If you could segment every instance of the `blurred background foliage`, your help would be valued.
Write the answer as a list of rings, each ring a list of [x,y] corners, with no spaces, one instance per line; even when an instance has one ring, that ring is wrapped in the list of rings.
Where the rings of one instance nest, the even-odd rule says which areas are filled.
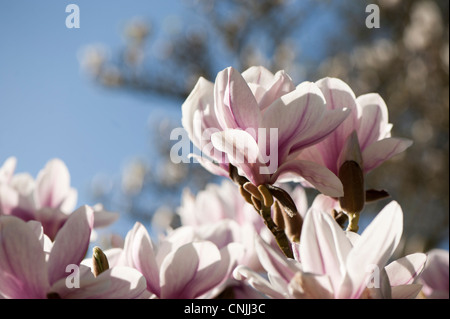
[[[119,49],[96,45],[85,48],[80,61],[81,66],[96,85],[127,92],[140,98],[155,94],[171,100],[175,108],[179,108],[201,75],[212,82],[218,72],[230,65],[241,71],[253,65],[262,65],[274,72],[283,68],[297,84],[305,80],[314,81],[326,76],[338,77],[347,82],[357,95],[378,91],[388,105],[390,122],[394,124],[392,135],[411,139],[415,142],[407,151],[385,163],[367,177],[367,188],[386,189],[401,205],[404,212],[404,243],[401,254],[419,251],[426,251],[448,241],[449,209],[449,172],[448,168],[449,134],[449,0],[308,1],[278,0],[220,0],[185,0],[186,16],[168,16],[162,25],[155,25],[141,12],[138,18],[130,20],[123,31],[124,46]],[[177,223],[174,217],[184,188],[189,187],[194,193],[216,178],[208,173],[198,164],[173,164],[168,155],[174,142],[169,140],[171,129],[180,126],[180,119],[164,117],[149,120],[149,147],[159,148],[160,158],[135,158],[122,173],[121,181],[107,182],[100,178],[93,179],[91,193],[94,198],[104,203],[108,209],[119,211],[141,221],[161,226]],[[376,3],[380,10],[380,28],[366,28],[366,5]],[[388,201],[384,200],[367,208],[367,216],[379,211]]]

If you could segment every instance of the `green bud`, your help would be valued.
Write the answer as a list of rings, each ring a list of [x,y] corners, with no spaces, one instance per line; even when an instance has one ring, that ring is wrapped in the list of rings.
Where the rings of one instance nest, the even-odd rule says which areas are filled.
[[[96,277],[100,274],[108,269],[109,269],[109,264],[106,256],[101,249],[97,246],[93,248],[93,254],[92,258],[93,266],[93,273]]]

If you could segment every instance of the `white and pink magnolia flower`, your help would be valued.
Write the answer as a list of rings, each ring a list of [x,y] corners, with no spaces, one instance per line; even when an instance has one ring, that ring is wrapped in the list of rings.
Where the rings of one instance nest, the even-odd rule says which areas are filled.
[[[43,229],[39,222],[33,221],[26,222],[14,216],[0,216],[0,298],[24,299],[57,298],[134,298],[140,296],[145,289],[145,279],[137,270],[126,267],[119,267],[108,269],[95,277],[89,268],[81,264],[89,245],[90,237],[93,226],[93,209],[87,206],[82,206],[70,215],[53,242],[43,233]],[[79,277],[78,285],[68,285],[67,280],[70,275]]]
[[[59,229],[64,225],[71,213],[75,210],[77,201],[77,190],[70,186],[70,173],[63,161],[59,159],[53,159],[48,162],[44,168],[40,171],[35,180],[30,174],[26,173],[14,174],[17,160],[13,157],[8,158],[0,169],[0,215],[12,215],[20,218],[26,221],[33,220],[39,221],[42,225],[44,229],[44,233],[52,239],[54,239]],[[94,228],[108,226],[118,218],[118,214],[105,211],[100,203],[94,206]]]
[[[256,233],[269,242],[273,242],[273,236],[264,224],[262,219],[252,206],[248,204],[240,194],[236,186],[230,180],[223,180],[221,184],[208,184],[205,189],[201,191],[195,196],[186,189],[183,193],[181,206],[178,209],[182,225],[193,227],[197,229],[202,228],[205,235],[207,230],[211,235],[206,237],[220,247],[232,242],[240,242],[245,248],[245,253],[239,261],[239,264],[244,264],[253,269],[257,270],[261,268],[258,259],[254,250],[254,237]]]
[[[230,67],[218,73],[214,84],[203,78],[199,79],[192,92],[182,106],[182,123],[193,143],[203,154],[194,156],[202,165],[212,173],[224,176],[229,176],[229,163],[236,167],[240,175],[245,177],[256,186],[263,184],[274,184],[282,174],[293,173],[302,176],[321,192],[331,196],[342,196],[342,185],[338,178],[325,167],[312,162],[297,159],[296,155],[305,148],[319,142],[336,129],[349,114],[349,110],[337,109],[329,110],[323,93],[315,83],[305,82],[295,87],[290,78],[283,70],[273,74],[263,67],[252,67],[241,73]]]
[[[442,249],[433,249],[427,253],[427,262],[419,280],[423,285],[422,291],[426,298],[433,299],[449,299],[449,251]]]
[[[413,143],[409,139],[391,137],[392,124],[388,122],[388,110],[385,102],[379,94],[375,93],[366,94],[356,97],[351,88],[340,79],[327,77],[315,82],[326,100],[326,108],[331,111],[345,107],[352,111],[350,115],[325,139],[305,149],[299,154],[298,159],[311,161],[326,167],[338,176],[340,168],[344,161],[350,158],[359,158],[362,171],[366,174],[374,169],[390,158],[404,151]],[[348,154],[359,150],[361,154]],[[356,134],[356,138],[351,134]],[[357,143],[359,145],[351,145]]]
[[[155,246],[144,226],[137,222],[126,236],[123,250],[118,252],[115,248],[115,264],[134,267],[144,275],[147,283],[147,293],[143,297],[166,299],[182,299],[205,298],[213,297],[220,292],[236,265],[237,261],[243,255],[243,247],[237,243],[230,243],[221,248],[211,241],[202,239],[192,227],[185,226],[176,229]]]
[[[272,246],[276,247],[277,245],[272,234],[264,224],[263,220],[254,207],[246,202],[239,192],[236,186],[230,181],[226,179],[220,184],[208,184],[205,189],[201,191],[195,196],[186,189],[183,194],[181,206],[177,209],[183,226],[191,226],[197,229],[202,233],[204,238],[213,241],[220,248],[229,243],[236,242],[243,244],[246,251],[238,263],[241,265],[245,265],[257,271],[262,269],[254,248],[254,238],[256,234]],[[299,214],[303,217],[306,213],[307,209],[307,198],[304,190],[300,185],[291,190],[289,187],[289,192],[295,204]]]
[[[255,288],[273,298],[323,298],[351,299],[366,298],[415,298],[422,286],[414,282],[422,270],[426,261],[426,255],[421,253],[412,254],[387,264],[398,244],[403,230],[403,214],[399,205],[395,202],[390,202],[376,217],[361,235],[351,232],[345,232],[341,228],[329,214],[312,209],[307,213],[301,235],[300,244],[293,244],[295,259],[288,259],[258,239],[258,252],[261,262],[268,273],[269,282],[255,272],[244,266],[238,266],[234,272],[235,279],[246,280]]]

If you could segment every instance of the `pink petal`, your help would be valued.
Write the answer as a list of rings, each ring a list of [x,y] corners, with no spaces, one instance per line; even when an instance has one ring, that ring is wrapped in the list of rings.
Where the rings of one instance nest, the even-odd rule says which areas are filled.
[[[16,215],[15,210],[18,207],[19,203],[19,195],[17,191],[16,191],[8,185],[4,184],[0,184],[0,216],[3,215]],[[20,215],[25,215],[20,213],[18,217],[23,217]],[[31,214],[27,214],[24,216],[29,215]]]
[[[102,204],[95,204],[97,205],[93,206],[94,212],[94,228],[103,227],[107,226],[115,222],[119,217],[119,213],[111,212],[104,210]]]
[[[146,290],[146,283],[145,279],[140,272],[135,269],[128,267],[115,267],[102,272],[94,281],[96,285],[92,287],[91,293],[86,294],[85,298],[116,299],[133,299],[138,297]],[[95,286],[99,285],[108,287],[103,291],[99,290],[100,293],[95,294]],[[80,283],[80,290],[82,287],[82,283]],[[106,286],[103,282],[107,282]]]
[[[76,209],[78,194],[77,190],[71,187],[59,207],[60,210],[65,213],[68,214],[72,212]]]
[[[15,217],[9,216],[0,216],[0,296],[7,298],[46,298],[46,294],[49,287],[48,279],[46,271],[45,255],[42,247],[36,234],[31,227],[21,220]]]
[[[102,272],[97,278],[93,275],[90,268],[80,264],[79,273],[79,287],[68,288],[64,279],[59,280],[52,286],[50,290],[56,293],[63,299],[131,299],[139,297],[145,291],[146,287],[145,277],[135,269],[128,267],[114,267]]]
[[[70,191],[70,175],[65,163],[58,159],[53,159],[47,163],[43,170],[40,171],[37,177],[36,182],[37,202],[39,207],[59,208]]]
[[[212,162],[211,160],[204,156],[200,156],[195,154],[190,154],[190,157],[194,158],[197,162],[201,164],[206,170],[215,175],[221,176],[228,177],[229,173],[224,167],[226,165],[220,165]]]
[[[0,183],[8,183],[12,180],[11,179],[13,176],[15,168],[16,168],[17,160],[15,157],[8,157],[0,168]]]
[[[233,272],[233,276],[236,280],[245,281],[252,287],[270,297],[278,299],[284,298],[283,294],[274,289],[274,287],[265,279],[260,275],[254,271],[247,267],[242,265],[235,268]]]
[[[354,130],[358,130],[359,126],[359,112],[354,93],[348,85],[340,79],[332,78],[325,78],[316,82],[317,85],[321,90],[326,100],[328,110],[341,110],[344,108],[350,109],[350,113],[342,123],[342,124],[337,127],[328,138],[322,141],[317,147],[319,147],[326,164],[328,168],[335,172],[336,161],[341,151],[343,145],[349,134]]]
[[[292,160],[286,162],[280,166],[275,174],[271,178],[271,183],[275,182],[278,178],[287,173],[294,173],[300,176],[310,183],[318,190],[325,195],[333,197],[338,197],[343,196],[343,187],[341,182],[337,176],[324,166],[312,162],[300,160]]]
[[[212,142],[215,148],[222,152],[226,153],[230,162],[245,174],[246,177],[256,185],[263,183],[264,179],[259,172],[259,168],[261,165],[259,161],[260,159],[259,147],[254,138],[248,133],[242,130],[235,129],[214,133],[212,136]]]
[[[274,101],[280,97],[294,90],[295,88],[290,77],[283,71],[278,71],[275,75],[262,66],[253,66],[242,73],[242,77],[245,79],[252,91],[258,103],[260,110],[264,110]]]
[[[325,110],[325,101],[321,92],[314,83],[309,82],[305,82],[295,90],[281,97],[272,103],[265,111],[261,125],[268,133],[271,128],[278,128],[279,159],[286,157],[293,144],[301,144],[306,138],[311,138],[310,133],[316,130],[316,125],[322,117]]]
[[[243,77],[236,70],[230,67],[218,73],[215,82],[214,90],[215,102],[215,111],[219,122],[223,128],[239,128],[244,129],[251,128],[255,129],[259,127],[260,117],[261,117],[259,107],[253,94]]]
[[[261,263],[264,268],[269,274],[276,275],[282,279],[283,279],[286,286],[290,281],[296,272],[300,270],[298,262],[292,260],[288,260],[279,250],[277,251],[275,250],[261,239],[258,235],[255,239],[255,246],[258,257]]]
[[[418,284],[409,284],[407,285],[403,285],[392,287],[392,299],[413,299],[417,297],[422,288],[422,285]]]
[[[420,253],[416,253],[404,257],[394,261],[385,267],[385,269],[388,275],[391,286],[397,286],[411,284],[415,279],[422,271],[425,265],[427,258],[426,254]]]
[[[310,209],[306,215],[300,240],[300,255],[303,271],[320,275],[328,275],[335,291],[336,292],[344,277],[345,271],[345,262],[347,257],[350,252],[352,247],[344,232],[329,214],[318,210]]]
[[[358,133],[361,149],[365,149],[365,148],[378,140],[385,138],[390,132],[390,127],[388,121],[388,112],[386,104],[379,94],[373,93],[362,95],[355,99],[361,107],[360,127],[359,128]]]
[[[426,264],[425,268],[420,277],[420,281],[425,285],[424,290],[431,290],[431,292],[438,293],[442,296],[447,297],[444,299],[448,299],[449,293],[449,251],[442,249],[433,249],[427,253],[428,258]]]
[[[379,270],[383,269],[399,243],[403,229],[403,214],[401,208],[397,202],[393,201],[386,205],[383,209],[366,228],[359,239],[355,244],[348,256],[347,261],[347,274],[348,280],[343,284],[339,293],[340,298],[358,298],[365,288],[368,275],[370,275],[369,270],[377,266]]]
[[[195,114],[199,112],[208,108],[212,108],[214,104],[214,84],[208,81],[202,77],[200,77],[196,84],[194,88],[186,100],[182,105],[182,124],[188,133],[189,137],[197,147],[200,145],[200,136],[198,130],[202,128],[200,122],[195,122],[194,120]]]
[[[87,251],[89,245],[91,232],[93,227],[94,218],[92,208],[86,206],[82,206],[71,214],[69,218],[64,225],[59,231],[55,238],[54,243],[49,259],[48,273],[51,285],[58,280],[66,276],[66,267],[70,264],[78,265],[83,259]]]
[[[44,232],[50,239],[54,240],[56,235],[61,228],[68,219],[70,215],[66,214],[62,212],[57,208],[44,207],[34,212],[34,219],[40,222],[43,226]]]
[[[362,153],[363,158],[364,172],[366,173],[372,170],[380,165],[385,161],[398,154],[406,150],[410,146],[412,145],[412,141],[407,139],[399,138],[387,138],[376,142],[367,147]]]
[[[161,275],[160,279],[161,285],[161,298],[166,299],[188,299],[197,297],[197,291],[202,293],[206,292],[207,288],[211,288],[223,279],[219,274],[215,274],[215,270],[220,262],[221,258],[220,252],[215,245],[210,242],[199,242],[189,243],[168,254],[161,265]]]
[[[289,285],[289,291],[292,296],[297,299],[333,299],[333,289],[330,281],[328,275],[317,275],[309,273],[304,273],[300,271],[296,273],[295,277],[292,280]]]
[[[159,268],[156,262],[156,258],[152,242],[148,233],[144,226],[140,223],[136,223],[136,225],[133,229],[134,233],[132,245],[132,256],[135,267],[143,274],[147,282],[147,289],[158,296],[160,296],[160,291]]]

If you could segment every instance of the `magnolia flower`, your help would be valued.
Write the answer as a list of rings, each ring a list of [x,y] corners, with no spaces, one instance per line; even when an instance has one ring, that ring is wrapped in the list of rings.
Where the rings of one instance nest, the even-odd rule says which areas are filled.
[[[286,258],[259,240],[257,249],[261,262],[268,273],[269,281],[244,266],[238,266],[234,272],[235,278],[248,281],[252,286],[271,297],[276,298],[336,298],[340,299],[379,298],[413,298],[420,292],[421,285],[413,283],[422,270],[426,261],[426,255],[419,253],[406,256],[386,265],[399,243],[403,228],[402,213],[400,206],[395,202],[390,202],[376,217],[360,236],[356,233],[343,231],[329,214],[312,209],[307,213],[301,238],[300,244],[294,244],[295,260]]]
[[[352,213],[358,213],[364,207],[364,202],[389,195],[384,192],[370,191],[366,195],[364,187],[364,176],[390,158],[402,152],[413,143],[409,139],[391,137],[391,130],[393,125],[388,122],[388,111],[385,103],[381,96],[375,93],[364,94],[356,98],[351,88],[341,80],[334,78],[324,78],[315,83],[325,97],[328,110],[335,110],[345,107],[352,111],[350,115],[326,138],[320,142],[305,149],[298,155],[297,159],[309,161],[325,166],[337,176],[338,176],[344,185],[344,197],[340,197],[340,204],[336,200],[330,203],[330,209],[342,210]]]
[[[420,277],[420,281],[423,285],[422,293],[428,298],[433,299],[449,299],[449,253],[447,250],[439,249],[434,249],[427,253],[428,257],[427,262],[423,271]]]
[[[26,222],[14,216],[0,216],[0,298],[28,299],[55,298],[134,298],[140,295],[145,289],[145,281],[139,272],[131,268],[119,267],[106,270],[96,277],[92,273],[90,268],[80,265],[88,248],[90,235],[93,227],[93,209],[87,206],[83,206],[70,215],[53,242],[44,234],[42,226],[36,221]]]
[[[233,183],[228,180],[224,180],[220,185],[214,184],[208,184],[205,190],[201,191],[195,196],[186,189],[183,193],[181,206],[178,209],[182,225],[198,228],[202,227],[206,230],[210,229],[209,233],[217,235],[213,237],[207,236],[209,241],[210,240],[220,247],[231,242],[240,242],[245,248],[245,252],[238,264],[244,264],[256,270],[261,268],[257,257],[254,250],[254,234],[258,232],[267,242],[273,242],[272,236],[265,226],[260,216],[255,211],[253,207],[247,204]]]
[[[361,168],[365,174],[379,166],[385,161],[407,149],[413,142],[407,139],[391,137],[392,124],[388,122],[388,110],[386,104],[380,95],[376,93],[365,94],[356,98],[351,88],[341,80],[334,78],[324,78],[315,83],[322,93],[326,100],[326,106],[329,111],[346,107],[352,111],[339,127],[335,130],[325,139],[300,153],[299,158],[312,161],[325,166],[338,176],[342,163],[351,155],[347,152],[356,150],[351,147],[346,147],[353,132],[356,132],[358,142],[362,158]]]
[[[58,159],[52,159],[46,165],[38,174],[36,179],[27,173],[13,174],[16,166],[16,159],[13,157],[9,157],[0,169],[0,215],[11,215],[16,216],[26,221],[31,220],[35,220],[40,222],[44,229],[44,233],[52,239],[54,239],[59,229],[64,225],[71,213],[75,210],[77,199],[77,191],[70,186],[70,175],[65,163]],[[100,203],[93,207],[95,216],[94,227],[101,227],[109,225],[118,218],[118,214],[105,211]]]
[[[166,299],[191,299],[206,296],[210,297],[213,290],[217,295],[221,291],[216,289],[227,280],[243,252],[240,244],[231,243],[220,249],[212,241],[200,239],[191,227],[182,227],[175,230],[165,238],[156,246],[152,241],[147,231],[143,225],[138,222],[128,233],[125,240],[124,248],[116,259],[116,264],[132,266],[143,274],[147,283],[147,292],[146,297]]]
[[[232,242],[240,242],[245,248],[245,252],[243,256],[239,261],[239,265],[245,265],[257,271],[262,269],[254,248],[254,240],[255,234],[259,234],[260,237],[272,246],[276,247],[276,243],[270,232],[264,224],[261,217],[252,206],[248,205],[233,183],[228,180],[223,180],[220,185],[214,184],[208,184],[205,190],[201,191],[195,196],[186,189],[183,193],[181,206],[178,209],[182,225],[195,227],[199,232],[203,234],[203,238],[210,240],[220,247]],[[307,210],[307,200],[305,192],[301,186],[289,190],[289,194],[291,195],[299,214],[303,217]],[[292,223],[299,221],[286,216],[286,219],[292,219]],[[292,228],[290,224],[285,222],[287,228]],[[272,215],[275,215],[275,210],[272,206]]]
[[[264,184],[274,184],[281,175],[292,173],[302,176],[321,192],[331,196],[342,196],[342,186],[339,180],[325,167],[312,162],[296,159],[296,155],[305,148],[321,141],[340,125],[348,115],[349,110],[339,109],[327,110],[325,96],[315,83],[305,82],[295,87],[290,78],[283,70],[274,74],[262,67],[252,67],[241,74],[231,67],[218,73],[214,84],[201,77],[182,107],[182,123],[194,145],[202,152],[202,156],[193,155],[206,169],[215,174],[226,176],[230,175],[229,164],[237,168],[240,176],[243,176],[256,186]]]

